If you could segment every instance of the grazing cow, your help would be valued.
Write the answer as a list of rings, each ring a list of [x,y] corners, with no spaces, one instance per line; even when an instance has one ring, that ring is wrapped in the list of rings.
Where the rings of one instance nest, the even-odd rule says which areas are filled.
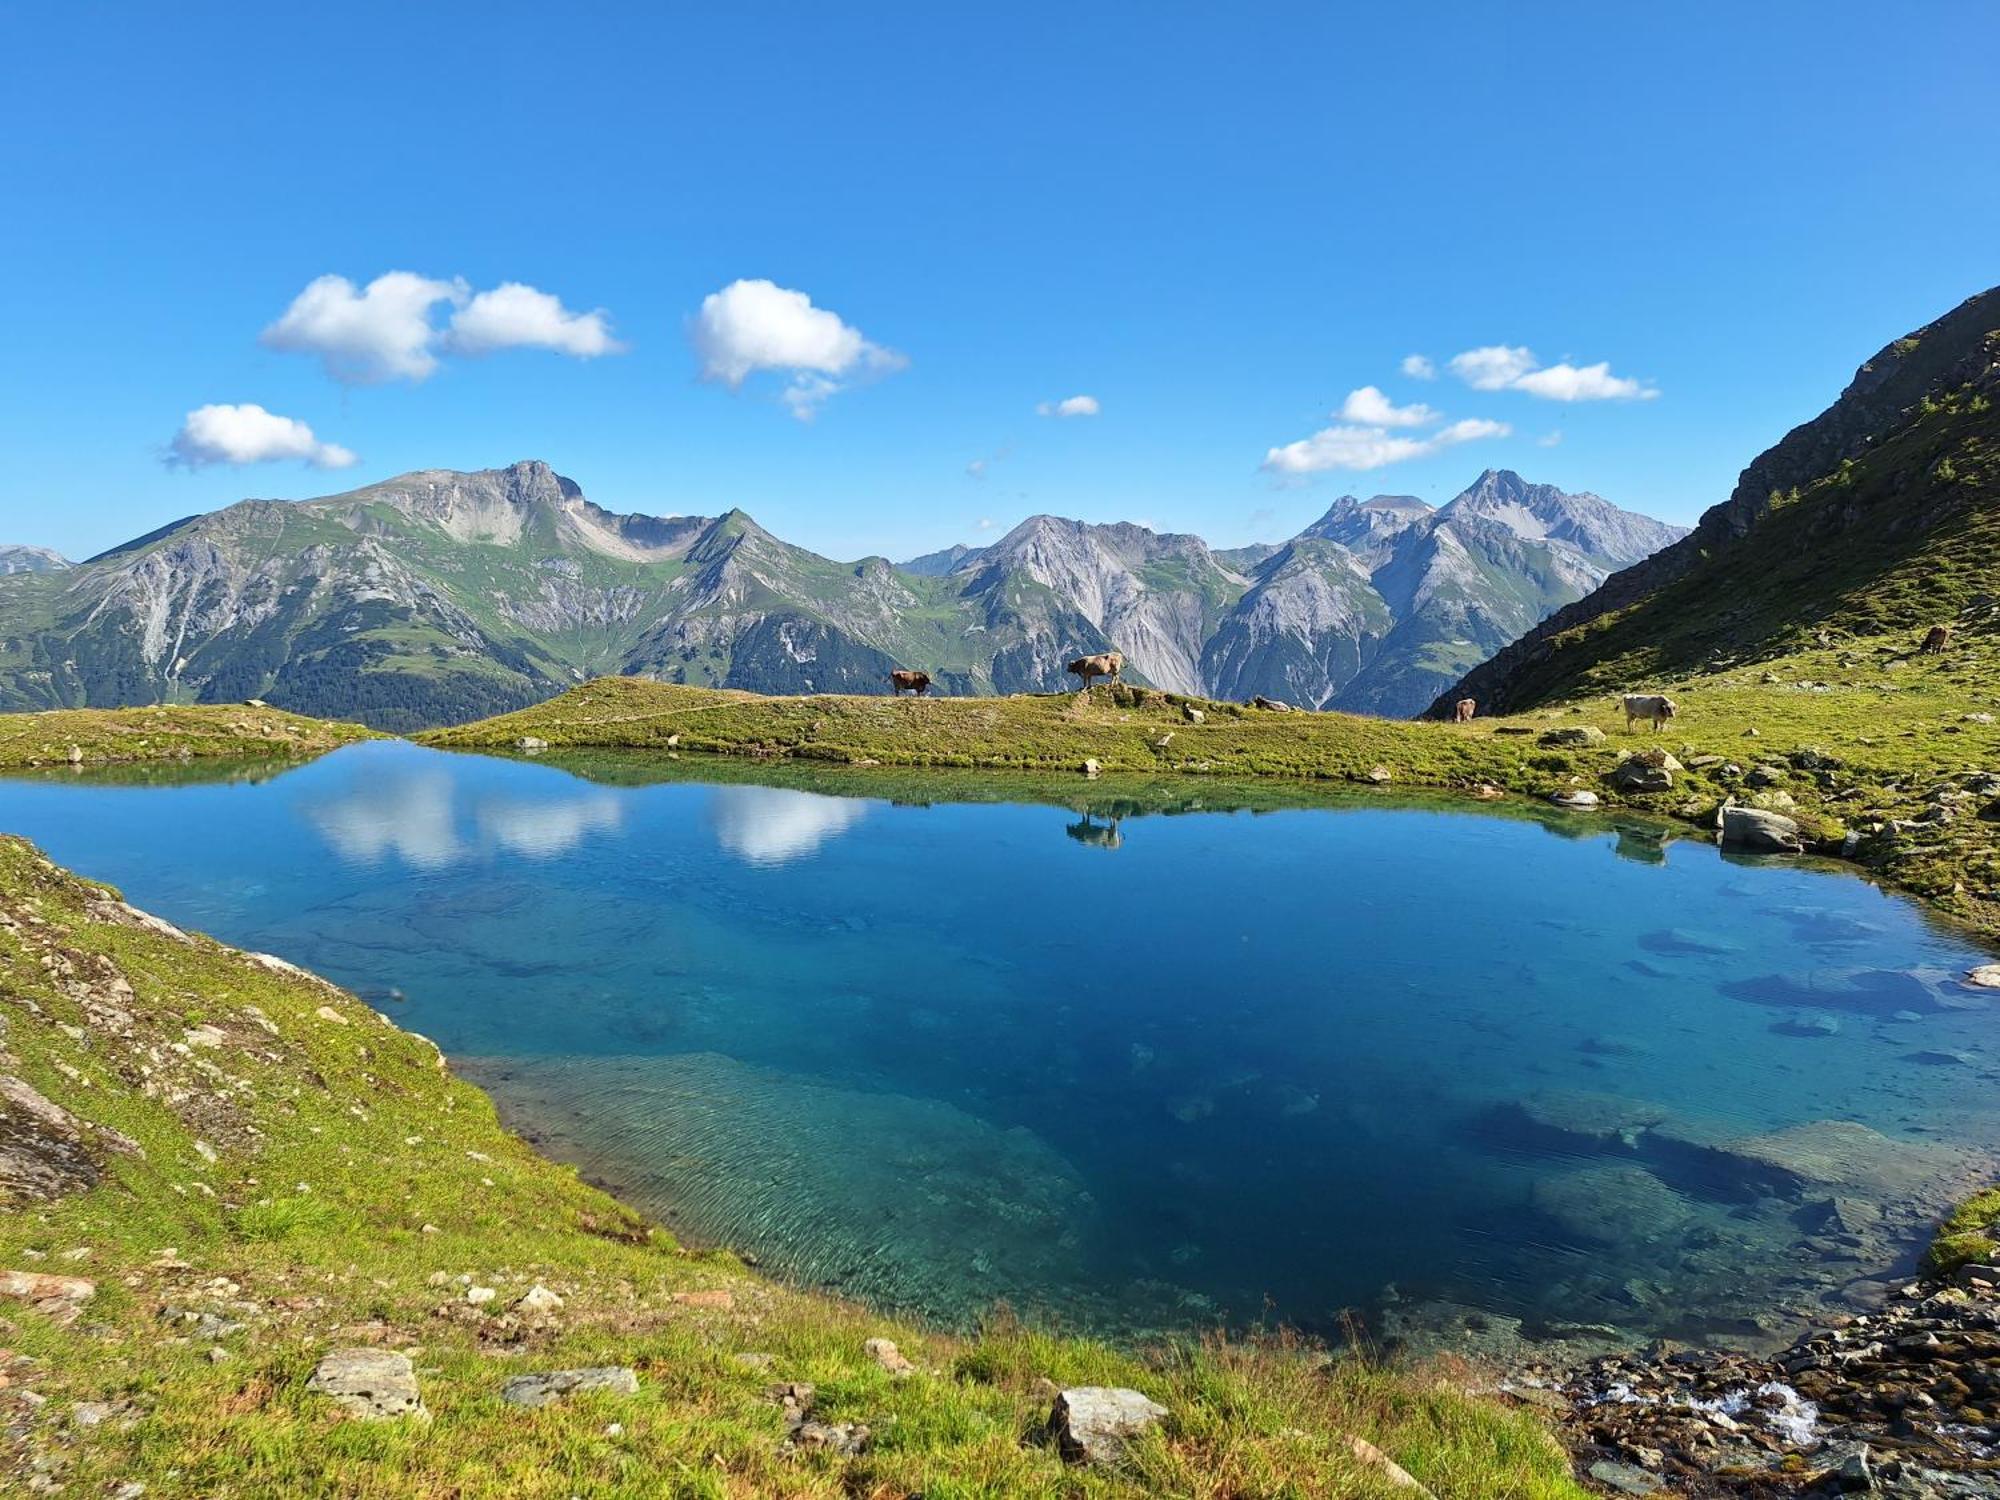
[[[1662,695],[1641,695],[1629,694],[1623,696],[1622,702],[1627,721],[1627,730],[1631,730],[1635,722],[1642,719],[1649,721],[1654,732],[1658,732],[1663,724],[1677,715],[1677,706],[1670,697]]]
[[[1088,692],[1095,677],[1108,677],[1115,683],[1119,678],[1124,661],[1121,653],[1113,651],[1094,655],[1083,656],[1069,662],[1065,669],[1067,673],[1078,676],[1082,680],[1084,692]]]
[[[931,685],[931,679],[928,674],[922,671],[897,669],[891,672],[892,693],[898,697],[906,688],[918,696],[926,695]]]
[[[1474,719],[1477,707],[1475,699],[1468,697],[1457,701],[1454,706],[1454,721],[1460,723],[1470,722]]]
[[[1921,655],[1942,655],[1950,640],[1950,626],[1941,624],[1931,627],[1925,637],[1920,648]]]

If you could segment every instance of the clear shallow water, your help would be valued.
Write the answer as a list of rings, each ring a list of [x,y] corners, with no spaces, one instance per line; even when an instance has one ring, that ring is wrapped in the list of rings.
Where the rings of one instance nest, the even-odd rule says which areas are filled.
[[[1858,879],[1789,864],[1741,864],[1643,826],[1359,799],[1283,808],[1277,789],[1020,783],[1062,805],[995,801],[992,780],[710,767],[603,756],[561,767],[374,743],[258,783],[124,787],[68,779],[0,782],[0,823],[170,919],[320,970],[436,1040],[526,1131],[699,1239],[727,1242],[798,1278],[955,1320],[1005,1301],[1115,1333],[1276,1316],[1323,1330],[1357,1307],[1377,1334],[1451,1340],[1523,1319],[1530,1333],[1595,1322],[1630,1335],[1759,1337],[1841,1295],[1908,1245],[1937,1201],[1991,1164],[2000,1133],[1995,1011],[1955,977],[1984,956]]]

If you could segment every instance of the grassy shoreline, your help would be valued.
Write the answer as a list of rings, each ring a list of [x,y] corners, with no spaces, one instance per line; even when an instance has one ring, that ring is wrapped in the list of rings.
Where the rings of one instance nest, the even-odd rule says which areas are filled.
[[[1490,799],[1505,792],[1544,800],[1559,792],[1591,791],[1605,808],[1630,808],[1711,834],[1724,799],[1782,812],[1798,822],[1816,852],[1842,857],[1976,935],[2000,937],[2000,702],[1986,656],[1915,659],[1902,638],[1883,637],[1667,685],[1682,711],[1660,734],[1628,729],[1613,699],[1597,698],[1464,725],[1382,720],[1335,713],[1278,713],[1128,688],[1077,695],[915,700],[830,695],[778,698],[620,678],[599,679],[529,710],[416,736],[425,745],[461,749],[634,750],[798,760],[857,769],[943,767],[1081,777],[1087,768],[1165,780],[1274,778],[1426,790]],[[1681,763],[1668,790],[1642,795],[1621,790],[1613,774],[1633,751],[1664,747]]]
[[[266,762],[305,758],[378,735],[364,726],[310,718],[261,705],[164,705],[128,708],[59,710],[0,714],[0,770],[128,765],[219,758]]]

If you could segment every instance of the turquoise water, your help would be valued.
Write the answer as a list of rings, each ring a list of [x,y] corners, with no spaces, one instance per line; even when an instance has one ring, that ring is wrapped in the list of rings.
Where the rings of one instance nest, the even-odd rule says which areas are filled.
[[[2000,1138],[1995,1010],[1955,978],[1983,955],[1858,878],[1788,863],[1730,863],[1709,846],[1563,814],[1325,798],[1289,808],[1271,787],[1175,789],[713,766],[603,756],[558,766],[370,743],[261,782],[128,787],[71,778],[0,782],[0,823],[170,919],[323,971],[429,1037],[496,1095],[514,1124],[700,1241],[727,1243],[796,1278],[958,1321],[1001,1303],[1114,1333],[1276,1318],[1327,1331],[1353,1309],[1375,1335],[1426,1340],[1588,1322],[1620,1336],[1771,1336],[1775,1322],[1860,1298],[1944,1196],[1992,1164]]]

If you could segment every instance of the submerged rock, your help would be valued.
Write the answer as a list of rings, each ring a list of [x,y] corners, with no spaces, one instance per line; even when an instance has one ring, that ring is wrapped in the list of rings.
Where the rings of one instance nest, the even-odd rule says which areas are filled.
[[[1075,1387],[1059,1392],[1048,1422],[1048,1430],[1060,1454],[1071,1463],[1113,1464],[1123,1455],[1125,1444],[1169,1415],[1168,1409],[1129,1388]]]
[[[384,1349],[362,1347],[332,1350],[318,1362],[307,1389],[329,1397],[352,1415],[363,1420],[386,1420],[407,1416],[426,1421],[430,1415],[422,1403],[416,1376],[408,1356]]]
[[[1532,1148],[1575,1152],[1635,1149],[1642,1133],[1668,1118],[1666,1107],[1617,1095],[1581,1090],[1545,1090],[1492,1106],[1481,1120],[1482,1134],[1501,1138],[1502,1142]]]

